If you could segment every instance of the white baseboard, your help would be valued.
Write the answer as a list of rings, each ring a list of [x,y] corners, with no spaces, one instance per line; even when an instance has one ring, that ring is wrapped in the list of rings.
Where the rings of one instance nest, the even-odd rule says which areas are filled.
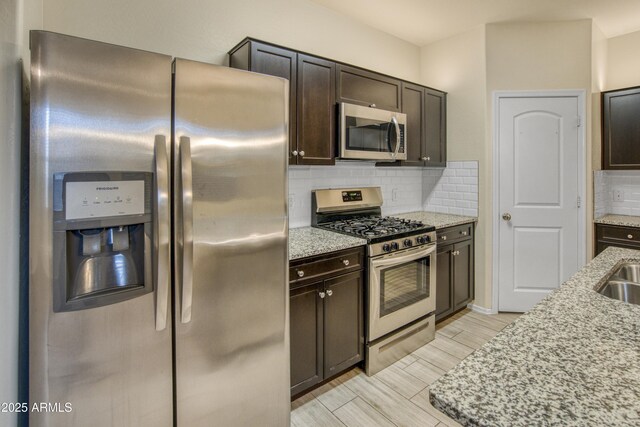
[[[495,311],[491,308],[487,308],[476,305],[472,303],[469,303],[467,307],[473,311],[478,313],[487,315],[490,314],[497,314],[497,311]]]

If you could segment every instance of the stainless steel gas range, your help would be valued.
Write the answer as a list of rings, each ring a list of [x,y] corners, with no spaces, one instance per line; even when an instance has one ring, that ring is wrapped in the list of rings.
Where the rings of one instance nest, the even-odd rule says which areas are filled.
[[[366,373],[371,376],[435,338],[436,241],[435,228],[417,221],[381,216],[382,194],[379,187],[330,189],[312,191],[312,226],[336,232],[361,237],[367,240],[368,267],[366,321]]]

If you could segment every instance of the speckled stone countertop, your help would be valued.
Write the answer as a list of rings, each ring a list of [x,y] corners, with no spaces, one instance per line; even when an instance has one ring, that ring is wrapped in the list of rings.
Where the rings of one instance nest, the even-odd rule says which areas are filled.
[[[433,405],[464,425],[475,426],[640,426],[640,306],[610,299],[595,292],[619,263],[630,260],[640,260],[640,251],[609,247],[550,295],[433,384],[430,389],[430,399]]]
[[[302,227],[289,229],[289,260],[327,253],[339,250],[365,245],[367,240],[311,227]]]
[[[418,212],[414,212],[392,215],[396,217],[420,221],[429,225],[434,225],[438,229],[474,222],[478,222],[476,217],[465,216],[424,211],[416,211]]]
[[[618,215],[608,214],[594,220],[594,223],[600,224],[632,227],[636,227],[640,228],[640,216]]]

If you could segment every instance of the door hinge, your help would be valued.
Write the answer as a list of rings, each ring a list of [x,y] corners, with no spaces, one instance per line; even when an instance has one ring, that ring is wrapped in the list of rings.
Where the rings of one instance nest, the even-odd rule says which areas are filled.
[[[581,116],[577,116],[577,127],[581,127],[582,123],[582,119]]]
[[[581,198],[579,195],[577,198],[577,207],[580,208],[581,206]]]

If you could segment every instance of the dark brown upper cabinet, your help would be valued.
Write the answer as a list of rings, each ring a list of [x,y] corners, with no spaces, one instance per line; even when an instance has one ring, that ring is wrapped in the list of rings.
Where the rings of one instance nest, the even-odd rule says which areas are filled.
[[[446,94],[442,92],[411,83],[402,82],[402,92],[401,97],[402,105],[401,112],[407,115],[407,130],[406,134],[407,160],[394,162],[379,162],[378,166],[423,166],[446,167]]]
[[[290,92],[289,145],[289,164],[333,165],[335,161],[336,134],[335,129],[336,112],[335,93],[335,63],[251,39],[246,39],[229,52],[229,66],[288,79]]]
[[[396,79],[372,72],[341,64],[337,64],[337,101],[373,107],[391,111],[401,111],[401,81]]]
[[[602,169],[640,169],[640,87],[603,92],[601,96],[602,106]]]
[[[428,88],[425,89],[425,166],[438,166],[445,167],[447,158],[446,153],[447,142],[446,141],[446,93]]]

